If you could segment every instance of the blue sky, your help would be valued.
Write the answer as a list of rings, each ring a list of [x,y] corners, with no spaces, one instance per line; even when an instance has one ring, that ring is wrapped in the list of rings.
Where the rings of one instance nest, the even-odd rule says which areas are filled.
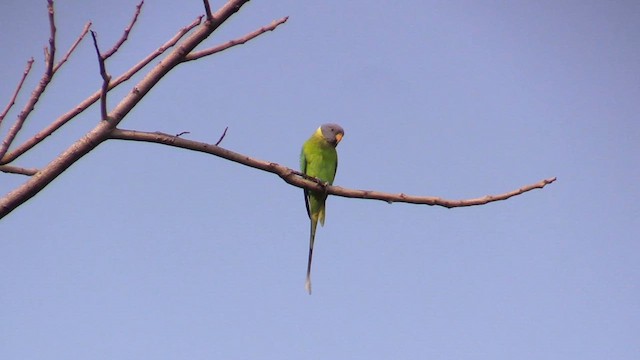
[[[336,122],[345,127],[336,186],[462,199],[505,192],[556,175],[559,181],[544,189],[485,206],[451,209],[330,197],[325,227],[318,230],[313,272],[314,294],[304,292],[309,229],[301,190],[287,185],[275,176],[210,156],[151,144],[109,141],[82,159],[37,196],[0,221],[0,359],[328,359],[637,359],[640,354],[640,264],[639,260],[640,176],[640,3],[629,1],[510,1],[315,2],[281,1],[249,3],[205,43],[208,47],[243,35],[286,15],[290,20],[272,33],[218,55],[177,67],[120,123],[122,128],[173,133],[190,130],[189,139],[214,143],[228,125],[224,148],[296,168],[301,145],[321,123]],[[1,107],[8,101],[29,57],[37,61],[15,108],[0,130],[4,134],[43,72],[42,49],[49,39],[45,2],[8,0],[0,6]],[[107,63],[107,71],[117,76],[203,13],[201,1],[148,1],[128,42]],[[101,81],[91,42],[87,38],[56,76],[17,140],[23,141],[99,88]],[[59,52],[65,51],[89,19],[104,49],[118,39],[132,15],[136,2],[122,0],[107,2],[60,2],[56,5]],[[96,105],[13,165],[41,168],[100,120]],[[143,74],[109,93],[109,108],[113,108]],[[3,174],[0,189],[3,195],[25,180],[24,176]]]

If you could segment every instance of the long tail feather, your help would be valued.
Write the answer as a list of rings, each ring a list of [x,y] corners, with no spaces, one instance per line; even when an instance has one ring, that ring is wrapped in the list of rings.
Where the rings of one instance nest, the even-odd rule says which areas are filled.
[[[311,270],[313,251],[315,235],[318,220],[317,217],[311,216],[310,239],[309,251],[308,262],[307,273],[306,277],[305,288],[310,295],[312,291],[311,288]]]

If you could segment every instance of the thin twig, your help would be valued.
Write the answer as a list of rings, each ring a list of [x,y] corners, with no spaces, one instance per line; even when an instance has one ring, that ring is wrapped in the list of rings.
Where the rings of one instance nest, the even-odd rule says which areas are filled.
[[[190,134],[190,132],[188,131],[184,131],[182,132],[181,132],[175,135],[177,137],[179,137],[183,135]]]
[[[21,174],[22,175],[31,176],[35,175],[38,171],[38,169],[32,168],[25,168],[9,165],[0,165],[0,171],[7,173]]]
[[[231,40],[223,44],[207,49],[191,53],[185,56],[184,61],[191,61],[220,52],[232,47],[243,44],[253,39],[266,32],[275,30],[278,26],[284,23],[288,20],[288,16],[282,18],[278,20],[274,20],[271,24],[260,28],[242,37],[237,39]]]
[[[66,62],[72,53],[87,34],[92,24],[91,22],[87,22],[84,27],[81,33],[75,41],[61,60],[57,63],[53,69],[54,74],[65,62]]]
[[[208,0],[203,0],[204,2],[205,11],[207,20],[211,20],[212,18],[212,14],[209,2]]]
[[[32,56],[27,62],[27,64],[21,79],[18,84],[9,102],[3,111],[0,115],[0,126],[3,120],[14,104],[17,97],[31,69],[34,62],[34,58]]]
[[[46,73],[50,76],[52,76],[54,71],[54,66],[56,47],[55,41],[56,29],[55,23],[54,0],[48,0],[47,5],[49,20],[50,30],[49,47],[48,52],[45,48]]]
[[[136,10],[131,21],[124,31],[122,36],[119,40],[110,50],[103,54],[103,58],[106,60],[107,59],[117,52],[121,45],[126,41],[131,30],[135,24],[141,11],[141,9],[144,3],[144,0],[141,0],[139,4],[136,6]]]
[[[98,46],[97,39],[95,31],[92,30],[91,33],[93,40],[94,45],[97,55],[99,64],[100,72],[103,81],[100,98],[101,116],[101,120],[106,120],[108,115],[107,108],[107,93],[109,88],[109,84],[111,76],[107,74],[105,64],[105,58],[101,54]]]
[[[367,190],[348,189],[336,186],[327,186],[317,179],[311,180],[294,170],[278,164],[257,159],[225,149],[215,145],[185,139],[158,132],[154,133],[119,129],[113,129],[109,138],[124,140],[150,142],[207,153],[254,168],[276,174],[286,182],[294,186],[310,190],[321,191],[341,197],[380,200],[390,203],[397,202],[440,206],[448,208],[474,206],[507,199],[535,189],[539,189],[556,181],[555,177],[542,180],[534,184],[524,186],[516,190],[501,194],[484,196],[479,198],[462,200],[450,200],[437,197],[407,195],[402,193],[396,194]]]
[[[72,119],[92,105],[101,97],[102,88],[76,106],[70,111],[62,115],[55,120],[35,135],[7,154],[4,157],[0,156],[0,164],[5,164],[10,163],[45,139]],[[201,23],[202,15],[187,26],[179,30],[175,36],[139,62],[126,72],[114,80],[110,82],[110,90],[128,80],[152,61],[169,49],[173,47],[186,34]]]
[[[228,128],[229,127],[225,127],[225,128],[221,136],[217,142],[216,141],[215,146],[218,146],[222,141],[226,135]]]

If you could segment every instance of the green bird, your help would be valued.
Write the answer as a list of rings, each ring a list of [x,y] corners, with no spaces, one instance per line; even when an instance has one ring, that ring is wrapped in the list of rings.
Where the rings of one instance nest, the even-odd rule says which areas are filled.
[[[300,164],[301,172],[311,177],[317,178],[330,185],[333,183],[338,165],[338,159],[336,147],[344,135],[344,131],[342,127],[336,124],[322,124],[314,133],[303,145],[300,157]],[[318,220],[323,227],[325,218],[325,205],[327,194],[322,192],[310,191],[305,189],[304,193],[306,209],[310,220],[310,241],[308,263],[305,287],[309,294],[311,294],[311,281],[310,277],[314,242]]]

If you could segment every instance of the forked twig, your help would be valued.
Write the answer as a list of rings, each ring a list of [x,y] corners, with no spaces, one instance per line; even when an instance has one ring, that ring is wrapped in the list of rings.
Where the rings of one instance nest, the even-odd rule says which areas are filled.
[[[45,73],[38,84],[13,125],[8,132],[0,145],[0,159],[2,159],[6,153],[24,124],[27,118],[34,108],[40,97],[50,82],[54,74],[54,65],[56,48],[55,47],[55,39],[56,31],[54,5],[53,0],[47,0],[47,6],[50,28],[49,49],[45,48]]]
[[[262,27],[240,38],[232,40],[220,45],[207,49],[190,53],[185,56],[184,59],[185,62],[194,60],[220,52],[232,47],[243,44],[257,37],[266,32],[275,30],[279,25],[284,24],[288,20],[288,16],[282,18],[278,20],[274,20],[271,24]]]
[[[103,82],[100,97],[101,119],[106,120],[108,115],[107,108],[107,94],[111,77],[111,76],[107,74],[105,64],[105,58],[101,54],[98,46],[96,34],[94,31],[90,31],[92,36],[94,45],[97,55],[99,64],[100,72]]]
[[[115,106],[105,121],[101,121],[45,166],[38,171],[38,173],[8,193],[0,199],[0,218],[4,217],[36,195],[72,165],[90,152],[107,139],[112,130],[119,124],[160,81],[167,74],[183,62],[184,55],[190,52],[205,40],[225,22],[242,8],[249,0],[229,0],[214,13],[212,18],[181,41],[180,47],[173,50],[156,66],[151,69],[141,80],[134,85],[132,90]]]
[[[13,161],[52,134],[57,130],[97,101],[101,97],[102,90],[100,89],[69,111],[56,119],[50,124],[35,135],[7,154],[4,157],[0,156],[0,164],[6,164]],[[191,30],[200,24],[202,20],[202,15],[185,27],[180,29],[176,35],[149,55],[123,74],[114,80],[110,82],[110,90],[128,80],[152,61],[172,47]]]

